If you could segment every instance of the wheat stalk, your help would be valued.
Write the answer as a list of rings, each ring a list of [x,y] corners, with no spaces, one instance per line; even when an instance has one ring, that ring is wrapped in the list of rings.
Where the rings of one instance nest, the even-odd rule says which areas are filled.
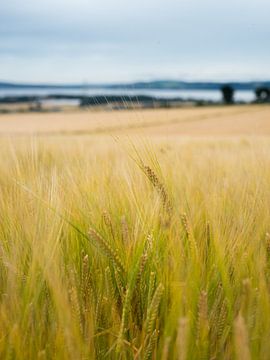
[[[188,329],[189,323],[187,318],[185,317],[178,319],[178,325],[176,342],[177,348],[177,359],[180,360],[185,360],[187,359],[188,341]]]
[[[234,333],[235,351],[237,360],[251,360],[251,356],[248,341],[248,334],[245,322],[243,316],[239,313],[234,323]]]

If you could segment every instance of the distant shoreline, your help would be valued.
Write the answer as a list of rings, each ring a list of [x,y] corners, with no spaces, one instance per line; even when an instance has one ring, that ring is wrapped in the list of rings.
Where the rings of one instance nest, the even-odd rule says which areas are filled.
[[[218,90],[226,84],[230,85],[235,91],[240,90],[254,91],[258,87],[270,87],[270,81],[252,81],[240,82],[242,81],[214,82],[181,81],[161,80],[155,81],[148,81],[125,83],[99,84],[91,84],[87,83],[75,84],[35,84],[27,83],[5,82],[0,82],[0,89],[53,89],[57,90],[66,89],[74,90],[101,89],[124,90]]]
[[[194,83],[163,81],[157,81],[153,82],[149,82],[126,84],[94,85],[70,85],[30,84],[0,83],[0,113],[19,112],[34,111],[38,112],[61,111],[65,108],[85,108],[90,107],[108,109],[106,110],[136,108],[169,108],[187,106],[204,106],[219,105],[223,104],[223,96],[221,91],[223,83]],[[270,82],[229,83],[234,92],[234,104],[249,104],[261,102],[256,93],[257,86],[268,88],[268,84],[270,90]]]
[[[189,98],[184,99],[180,97],[176,98],[157,98],[155,97],[142,95],[134,96],[125,95],[121,96],[114,95],[108,96],[101,95],[97,96],[84,96],[60,94],[54,94],[56,95],[38,96],[9,96],[0,98],[0,113],[40,112],[55,112],[64,111],[68,109],[80,109],[92,108],[106,110],[140,109],[176,108],[179,108],[189,106],[195,107],[202,106],[214,106],[223,105],[223,101],[219,100],[209,100]],[[234,105],[249,104],[256,103],[254,101],[235,101]]]

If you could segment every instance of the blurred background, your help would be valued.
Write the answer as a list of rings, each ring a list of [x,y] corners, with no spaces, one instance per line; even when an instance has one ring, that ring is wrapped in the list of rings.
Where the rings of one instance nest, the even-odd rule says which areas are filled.
[[[270,4],[268,0],[230,0],[219,2],[212,0],[197,1],[193,0],[154,0],[130,2],[122,0],[46,0],[29,0],[23,2],[19,0],[10,0],[0,3],[0,111],[26,111],[59,110],[67,106],[101,106],[109,108],[118,108],[131,106],[146,107],[180,106],[189,103],[196,104],[239,103],[262,102],[269,101],[270,75],[270,48],[269,44],[270,32],[269,20]]]

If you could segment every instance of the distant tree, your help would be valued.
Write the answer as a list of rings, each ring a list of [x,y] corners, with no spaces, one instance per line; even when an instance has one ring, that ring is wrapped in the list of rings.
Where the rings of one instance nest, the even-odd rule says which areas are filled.
[[[255,93],[256,95],[257,101],[262,102],[266,102],[270,101],[270,89],[268,88],[262,87],[255,89]]]
[[[224,103],[228,104],[232,104],[234,101],[234,89],[229,85],[225,85],[221,88],[222,96],[223,94],[223,99]]]

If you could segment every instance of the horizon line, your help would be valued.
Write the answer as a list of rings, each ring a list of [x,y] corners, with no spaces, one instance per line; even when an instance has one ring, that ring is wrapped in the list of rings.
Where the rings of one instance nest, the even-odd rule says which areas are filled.
[[[92,82],[88,81],[74,82],[46,82],[40,81],[36,82],[5,80],[0,79],[0,85],[21,86],[35,86],[58,87],[56,86],[63,87],[70,87],[74,86],[78,87],[97,86],[120,86],[140,84],[140,83],[145,84],[149,84],[159,82],[168,82],[188,84],[221,84],[219,85],[226,84],[236,84],[234,83],[243,84],[247,84],[266,83],[270,82],[270,79],[263,80],[259,79],[253,80],[197,80],[188,80],[165,78],[157,78],[150,80],[142,80],[110,82]]]

